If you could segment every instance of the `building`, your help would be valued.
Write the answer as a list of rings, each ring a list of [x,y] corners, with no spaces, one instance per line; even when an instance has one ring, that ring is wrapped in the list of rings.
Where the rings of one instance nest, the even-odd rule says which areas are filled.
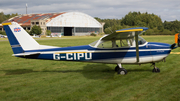
[[[97,20],[90,16],[86,14],[78,12],[64,12],[60,13],[55,13],[37,14],[26,14],[17,16],[7,20],[2,23],[10,22],[14,21],[18,23],[26,30],[31,30],[31,28],[35,25],[36,25],[40,26],[42,30],[42,34],[46,34],[46,30],[50,30],[52,34],[56,35],[73,36],[78,36],[89,35],[92,33],[98,34],[103,32],[103,25],[105,24],[100,24]],[[2,30],[3,32],[3,28],[1,24],[0,26],[0,30]]]

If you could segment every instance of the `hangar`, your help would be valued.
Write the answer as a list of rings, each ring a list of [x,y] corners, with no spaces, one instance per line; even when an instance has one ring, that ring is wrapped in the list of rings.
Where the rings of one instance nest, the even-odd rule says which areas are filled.
[[[51,31],[51,34],[57,35],[70,36],[80,36],[89,35],[92,33],[98,34],[103,32],[103,27],[104,23],[100,24],[97,20],[90,16],[86,14],[79,12],[63,12],[61,13],[55,13],[37,14],[26,14],[17,16],[7,20],[2,23],[4,23],[13,21],[17,22],[26,30],[31,30],[31,28],[35,25],[36,25],[40,26],[42,30],[42,34],[45,34],[47,29]],[[2,26],[0,25],[1,30],[3,30]]]

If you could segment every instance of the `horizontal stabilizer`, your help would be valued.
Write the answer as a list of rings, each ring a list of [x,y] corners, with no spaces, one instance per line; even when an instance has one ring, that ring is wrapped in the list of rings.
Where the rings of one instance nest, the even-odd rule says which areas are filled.
[[[41,53],[39,52],[27,52],[25,53],[14,54],[11,56],[24,56],[37,55]]]

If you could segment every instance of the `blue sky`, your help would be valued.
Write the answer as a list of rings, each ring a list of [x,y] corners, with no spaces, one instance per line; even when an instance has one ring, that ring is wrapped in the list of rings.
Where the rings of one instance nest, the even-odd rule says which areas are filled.
[[[161,17],[162,21],[166,20],[168,21],[179,20],[180,22],[180,0],[1,0],[0,3],[0,12],[4,12],[6,14],[17,13],[21,14],[25,14],[26,12],[26,2],[28,6],[28,13],[46,13],[61,12],[76,11],[85,13],[93,17],[98,17],[103,19],[106,18],[111,18],[120,19],[130,12],[136,11],[136,12],[140,11],[142,13],[146,12],[151,13],[153,13]]]

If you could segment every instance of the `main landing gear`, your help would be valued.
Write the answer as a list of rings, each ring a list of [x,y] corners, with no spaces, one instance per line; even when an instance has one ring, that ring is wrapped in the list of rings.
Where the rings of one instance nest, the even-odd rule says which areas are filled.
[[[116,65],[115,70],[118,74],[123,75],[127,74],[127,70],[123,68],[121,64],[117,64],[117,67]]]
[[[153,72],[158,73],[160,72],[160,69],[155,66],[155,63],[152,63],[152,66],[155,68],[151,71]]]
[[[115,70],[118,74],[122,75],[126,75],[127,74],[127,70],[123,68],[121,64],[117,64],[116,68],[115,66]],[[157,73],[161,72],[160,71],[160,69],[155,66],[155,63],[152,63],[152,65],[154,68],[152,71],[152,72]]]

